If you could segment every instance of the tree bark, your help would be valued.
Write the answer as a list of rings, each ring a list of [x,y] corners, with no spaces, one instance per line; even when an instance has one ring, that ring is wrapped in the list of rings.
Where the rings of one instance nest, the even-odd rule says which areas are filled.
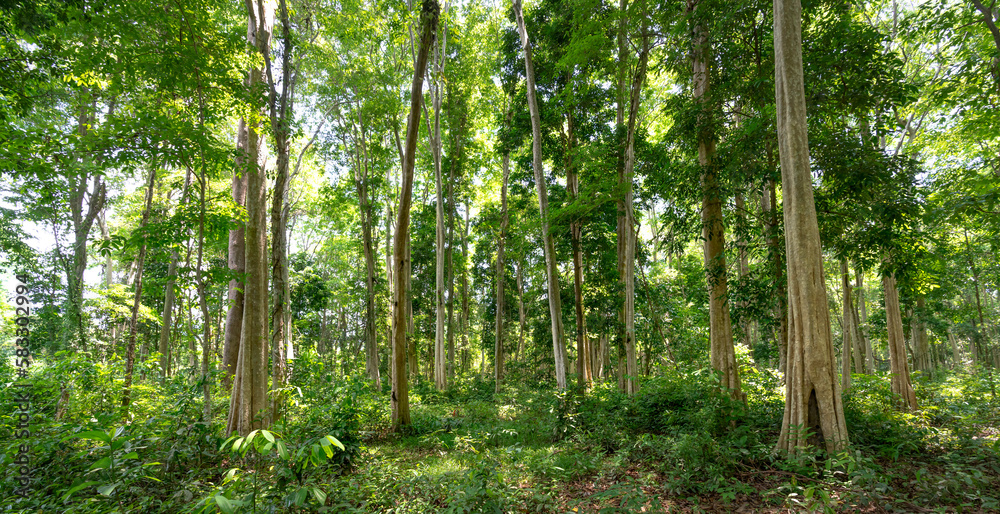
[[[916,307],[913,312],[911,327],[914,357],[913,361],[915,370],[918,370],[924,373],[932,373],[934,368],[934,364],[930,350],[928,338],[926,330],[926,326],[923,320],[925,305],[925,300],[923,295],[918,295],[916,303]]]
[[[702,169],[701,184],[703,193],[702,216],[704,247],[704,257],[709,293],[710,317],[710,342],[712,367],[721,374],[721,385],[728,390],[734,399],[743,399],[736,360],[728,301],[728,284],[726,273],[724,226],[722,208],[722,192],[718,177],[719,169],[715,160],[716,140],[711,121],[712,115],[708,97],[710,81],[708,64],[711,59],[707,30],[701,21],[696,21],[693,30],[692,52],[693,92],[695,101],[702,105],[699,115],[698,140],[699,163]],[[688,0],[688,11],[695,14],[699,4],[699,0]]]
[[[238,351],[229,411],[225,433],[237,432],[244,436],[251,431],[266,426],[267,393],[268,279],[267,272],[266,179],[264,171],[258,160],[261,153],[262,136],[258,132],[258,124],[248,123],[246,211],[247,219],[245,231],[245,260],[246,282],[244,289],[244,304]],[[245,0],[249,15],[248,39],[261,55],[269,55],[274,14],[272,5],[258,0]],[[249,84],[251,88],[262,82],[263,69],[251,68],[249,75]]]
[[[811,181],[801,49],[801,6],[799,0],[776,0],[774,4],[775,95],[776,99],[779,155],[781,161],[787,265],[789,324],[788,357],[786,377],[786,402],[781,431],[776,448],[793,454],[807,445],[825,443],[826,452],[834,454],[848,445],[848,436],[836,371],[823,269],[822,252]]]
[[[438,75],[433,82],[431,90],[434,113],[434,129],[431,133],[431,146],[435,172],[436,211],[435,270],[435,301],[436,315],[435,322],[434,377],[435,385],[438,390],[444,390],[447,386],[445,332],[445,249],[445,227],[444,194],[442,170],[440,116],[441,104],[441,77],[443,73],[447,40],[442,42],[445,48],[434,47],[435,73]]]
[[[527,96],[532,128],[532,137],[533,169],[538,197],[541,222],[543,251],[546,263],[547,290],[551,324],[551,334],[553,343],[555,375],[558,389],[566,389],[565,367],[566,353],[561,308],[560,285],[553,238],[549,228],[547,186],[542,161],[542,143],[540,114],[536,97],[535,77],[531,46],[527,34],[520,0],[514,0],[514,10],[524,56],[527,82]]]
[[[177,267],[178,256],[176,250],[171,250],[171,256],[167,276],[167,282],[165,286],[164,303],[162,314],[162,322],[158,346],[158,350],[160,354],[161,379],[165,379],[168,373],[170,346],[169,339],[172,323],[172,315],[175,299],[174,287],[177,273],[176,269]]]
[[[887,321],[888,342],[891,371],[891,392],[899,398],[902,410],[913,411],[919,409],[912,385],[907,360],[907,355],[896,281],[893,275],[884,275],[882,279]]]
[[[405,150],[401,174],[401,183],[394,243],[395,284],[393,290],[393,313],[396,326],[401,328],[407,325],[408,268],[409,224],[415,156],[418,136],[423,80],[427,64],[429,50],[435,37],[439,11],[439,6],[435,0],[423,0],[421,10],[421,34],[419,50],[414,63],[414,75],[411,87],[409,118],[407,124]],[[392,424],[397,429],[411,423],[409,410],[407,373],[405,368],[408,330],[399,329],[394,334],[391,380]]]

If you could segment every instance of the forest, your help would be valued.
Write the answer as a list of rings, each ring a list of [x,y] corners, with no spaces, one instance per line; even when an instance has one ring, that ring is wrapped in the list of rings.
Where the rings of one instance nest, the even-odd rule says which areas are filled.
[[[996,0],[234,0],[0,0],[0,511],[9,512],[124,513],[288,512],[387,513],[478,512],[1000,512],[1000,155],[1000,6]]]

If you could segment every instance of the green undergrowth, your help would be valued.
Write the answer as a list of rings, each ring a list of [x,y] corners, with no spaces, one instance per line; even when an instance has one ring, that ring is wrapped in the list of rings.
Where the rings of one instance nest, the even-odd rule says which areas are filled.
[[[711,370],[683,369],[639,380],[640,392],[630,398],[609,382],[563,392],[508,384],[497,394],[493,382],[476,377],[458,378],[449,392],[439,392],[421,378],[412,385],[410,425],[400,434],[391,433],[386,391],[376,392],[365,378],[335,376],[328,364],[305,355],[297,363],[281,420],[250,438],[226,438],[221,431],[229,399],[216,393],[211,418],[205,419],[200,386],[186,377],[141,382],[135,393],[137,415],[123,423],[112,395],[102,396],[98,389],[117,383],[117,366],[68,361],[53,367],[38,366],[33,372],[32,487],[27,499],[14,495],[17,439],[4,440],[0,509],[15,512],[595,512],[804,511],[843,512],[862,510],[908,512],[922,510],[975,512],[997,510],[1000,482],[997,435],[1000,417],[985,373],[937,373],[934,378],[914,376],[921,410],[913,414],[896,411],[886,376],[855,376],[843,403],[851,440],[850,448],[834,456],[809,448],[792,457],[773,453],[781,422],[784,386],[774,371],[744,366],[741,374],[746,401],[719,390]],[[0,420],[9,435],[17,422],[6,412]],[[72,385],[69,402],[59,401],[66,384]],[[5,405],[11,401],[9,388],[3,391]]]

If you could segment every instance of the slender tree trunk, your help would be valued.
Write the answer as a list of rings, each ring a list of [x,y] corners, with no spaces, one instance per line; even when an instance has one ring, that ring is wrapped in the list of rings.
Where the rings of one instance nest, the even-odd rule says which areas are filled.
[[[582,221],[578,219],[573,219],[570,225],[574,278],[574,296],[577,336],[577,372],[581,388],[585,388],[592,382],[591,365],[587,341],[583,295],[583,283],[582,234]],[[566,166],[567,184],[571,200],[575,202],[579,200],[579,176],[572,161],[575,143],[573,116],[571,112],[567,117],[567,162]]]
[[[721,385],[728,390],[734,399],[742,399],[742,395],[733,339],[728,302],[728,284],[726,273],[724,226],[722,208],[722,192],[718,176],[719,170],[715,158],[716,138],[711,123],[712,113],[708,98],[710,79],[708,63],[711,59],[707,29],[702,21],[695,21],[692,57],[694,98],[696,102],[702,105],[699,115],[698,142],[699,163],[702,169],[701,184],[703,193],[702,216],[704,247],[704,261],[708,280],[710,313],[710,338],[712,367],[721,374]],[[688,11],[697,15],[699,0],[688,0]]]
[[[393,314],[396,326],[401,328],[407,325],[408,258],[410,210],[412,199],[413,172],[418,135],[423,79],[426,69],[429,51],[436,34],[439,10],[436,0],[423,0],[421,10],[421,34],[419,50],[414,63],[414,77],[411,85],[410,110],[407,124],[405,150],[401,174],[401,183],[394,243],[395,284],[393,290]],[[391,380],[392,424],[397,428],[410,424],[407,375],[405,367],[408,331],[400,329],[394,332]]]
[[[462,309],[460,323],[460,330],[462,338],[462,370],[466,372],[469,359],[469,336],[468,332],[470,311],[468,283],[468,269],[467,265],[462,268]],[[465,263],[469,263],[469,255],[468,244],[471,214],[469,201],[467,198],[465,207],[464,226],[462,237],[462,246]]]
[[[558,270],[555,253],[554,240],[549,228],[547,187],[542,162],[542,148],[540,115],[536,96],[534,68],[531,48],[526,29],[520,0],[514,0],[514,10],[524,54],[527,82],[527,96],[532,128],[533,171],[538,195],[542,234],[542,242],[546,264],[546,273],[548,285],[548,300],[550,313],[556,381],[558,389],[566,389],[565,363],[566,355],[561,308],[561,302]]]
[[[858,324],[865,355],[865,373],[875,373],[875,368],[874,353],[868,333],[867,324],[867,307],[864,289],[863,272],[855,262],[855,275],[856,277],[855,286],[858,296],[858,305],[860,309]]]
[[[960,347],[957,343],[956,338],[954,334],[953,326],[949,324],[948,329],[948,338],[952,349],[953,359],[951,369],[956,369],[960,366],[962,361]]]
[[[854,338],[855,332],[853,322],[852,292],[847,260],[846,257],[842,257],[840,263],[842,282],[842,316],[843,320],[842,329],[842,380],[841,384],[843,393],[849,391],[851,387],[851,364],[852,348],[857,350],[857,346],[854,342]]]
[[[526,313],[524,303],[523,268],[522,255],[516,263],[517,268],[516,273],[516,286],[518,290],[518,305],[519,325],[517,355],[519,360],[523,361],[524,357],[526,325]]]
[[[437,76],[433,82],[431,90],[434,113],[434,126],[431,143],[435,172],[436,210],[435,277],[435,305],[436,309],[434,359],[434,377],[435,385],[438,390],[444,390],[447,386],[445,332],[445,227],[444,192],[442,171],[440,118],[441,102],[441,78],[443,74],[446,48],[446,39],[442,43],[444,50],[435,44],[434,50],[435,72]]]
[[[918,408],[917,402],[910,378],[898,294],[895,277],[891,275],[884,275],[882,279],[887,321],[888,342],[891,371],[891,390],[893,394],[899,397],[903,410],[912,411]]]
[[[121,402],[123,418],[128,421],[134,367],[136,342],[138,326],[138,313],[141,300],[144,263],[146,252],[145,234],[143,234],[143,242],[141,243],[137,259],[137,266],[134,299],[131,316],[129,336],[126,357],[126,370]],[[156,165],[151,165],[149,173],[148,184],[145,198],[144,207],[139,230],[145,233],[152,204],[153,192],[155,185]]]
[[[265,426],[267,414],[267,382],[268,292],[266,230],[266,176],[259,161],[262,138],[256,123],[249,123],[246,165],[247,185],[246,191],[247,221],[245,231],[245,260],[246,282],[244,289],[244,304],[240,336],[229,411],[225,433],[237,432],[242,435]],[[248,40],[261,55],[270,55],[270,37],[274,18],[273,5],[255,0],[245,0],[249,15]],[[248,74],[251,89],[263,81],[263,70],[253,67]]]
[[[162,315],[162,322],[160,334],[158,348],[160,354],[161,380],[167,376],[169,355],[170,350],[169,343],[169,338],[172,325],[172,315],[175,299],[174,287],[177,273],[176,269],[177,267],[178,256],[176,250],[172,250],[167,276],[167,282],[165,286],[164,303]]]
[[[455,283],[454,260],[454,221],[456,208],[454,194],[454,179],[455,153],[451,152],[451,164],[449,171],[447,190],[448,220],[447,239],[446,244],[447,280],[448,294],[446,308],[447,316],[446,320],[447,330],[447,357],[446,366],[447,382],[452,383],[454,379],[455,367],[455,343],[454,310]]]
[[[923,321],[925,302],[924,296],[920,295],[917,299],[911,324],[911,328],[914,356],[914,368],[922,372],[930,374],[934,369],[934,364],[930,350],[926,327]]]
[[[776,0],[774,6],[775,94],[776,98],[779,153],[781,163],[787,264],[789,333],[786,381],[786,402],[777,449],[793,454],[808,444],[825,444],[826,451],[831,455],[848,445],[848,436],[836,371],[823,269],[822,251],[812,189],[808,143],[801,45],[801,6],[798,0]]]
[[[509,153],[505,151],[502,162],[503,178],[501,189],[501,223],[499,239],[497,244],[496,270],[495,274],[496,286],[495,343],[494,347],[495,361],[494,371],[495,383],[495,392],[500,394],[504,373],[504,312],[505,308],[504,293],[505,272],[504,255],[509,219],[507,208],[507,185],[509,178],[510,164]]]

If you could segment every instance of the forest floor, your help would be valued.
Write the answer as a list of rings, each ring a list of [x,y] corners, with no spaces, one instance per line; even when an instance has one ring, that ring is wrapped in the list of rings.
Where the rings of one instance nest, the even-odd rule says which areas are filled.
[[[1,457],[5,475],[0,483],[0,512],[213,512],[456,513],[777,512],[1000,512],[1000,405],[988,373],[939,373],[931,380],[917,376],[914,382],[921,408],[917,413],[899,413],[889,392],[887,375],[854,375],[854,386],[843,398],[851,443],[847,451],[829,456],[810,448],[795,457],[774,454],[783,408],[783,390],[775,372],[748,367],[740,370],[748,402],[734,402],[720,392],[709,370],[689,369],[642,380],[640,393],[628,398],[612,384],[598,384],[587,391],[554,392],[544,381],[517,380],[495,395],[493,382],[473,376],[457,380],[446,393],[419,379],[410,391],[412,423],[402,436],[391,432],[385,391],[377,394],[363,377],[335,377],[303,358],[283,420],[251,437],[224,440],[221,432],[229,399],[214,395],[211,421],[204,420],[201,387],[181,376],[164,384],[144,382],[135,387],[134,419],[123,426],[113,390],[118,371],[112,366],[93,366],[85,361],[35,369],[32,431],[32,495],[18,497],[14,463],[20,440],[10,439]],[[54,419],[61,383],[78,383],[63,420]],[[5,415],[2,429],[14,430],[15,419]],[[9,390],[0,390],[1,401],[10,404]]]
[[[626,399],[610,388],[591,391],[586,398],[567,398],[563,413],[551,393],[523,391],[494,397],[498,402],[466,397],[435,398],[413,405],[414,434],[400,438],[382,433],[368,434],[354,472],[334,482],[344,509],[374,512],[814,512],[1000,512],[1000,462],[997,429],[1000,423],[996,400],[981,389],[979,395],[970,389],[987,385],[956,376],[934,382],[926,381],[918,385],[925,408],[918,414],[901,414],[889,408],[877,379],[862,377],[845,403],[855,441],[850,452],[831,457],[812,452],[797,460],[774,455],[771,449],[780,427],[780,401],[752,402],[742,410],[711,394],[707,381],[650,381],[643,399]]]

